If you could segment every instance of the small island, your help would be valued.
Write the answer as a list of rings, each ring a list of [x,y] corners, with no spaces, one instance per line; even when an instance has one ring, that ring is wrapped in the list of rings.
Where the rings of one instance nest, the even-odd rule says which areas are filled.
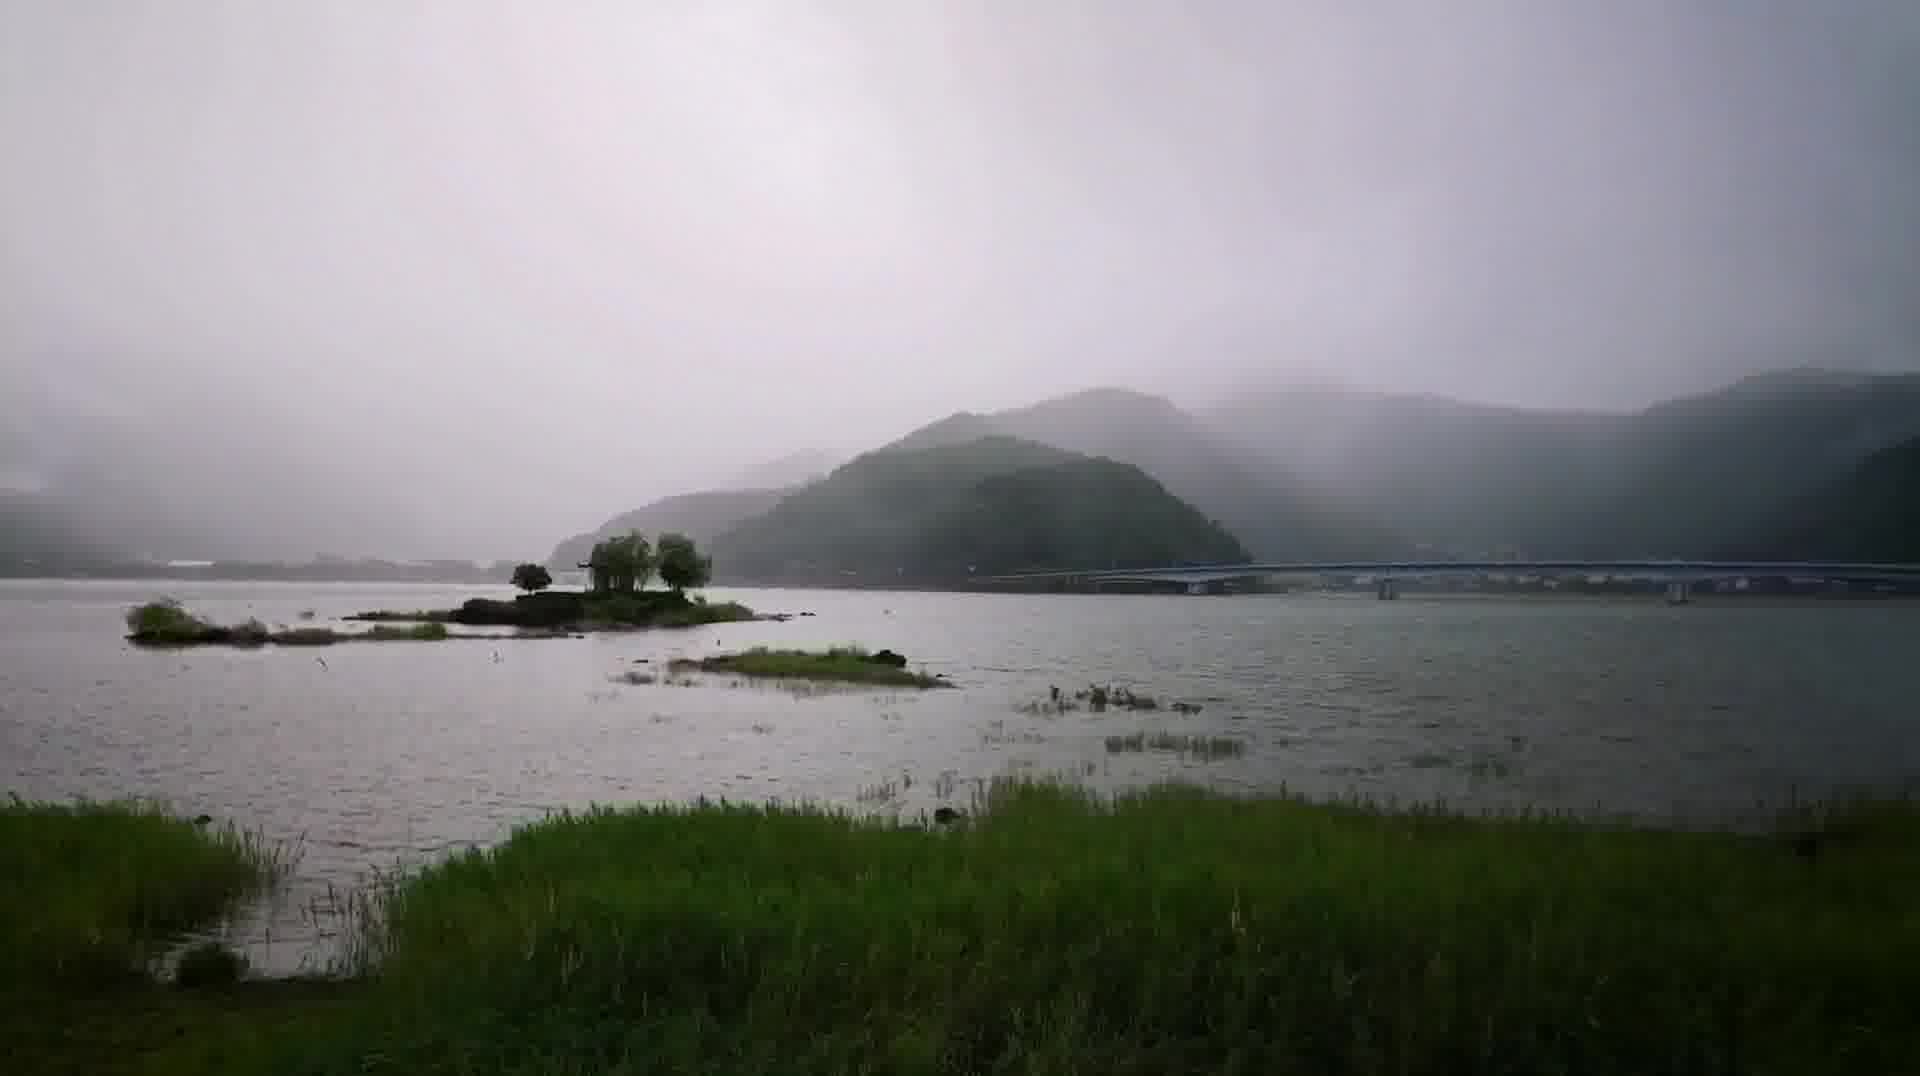
[[[759,647],[738,653],[716,655],[700,659],[677,659],[669,666],[676,672],[696,671],[775,679],[798,679],[920,689],[947,688],[956,686],[945,678],[907,669],[905,657],[887,649],[871,653],[862,648],[847,646],[817,652]]]
[[[637,531],[599,542],[579,567],[589,573],[590,587],[585,590],[551,590],[552,574],[542,565],[527,562],[514,569],[511,582],[525,593],[506,601],[482,598],[471,599],[453,610],[370,611],[346,619],[359,621],[451,623],[472,626],[516,627],[535,635],[682,627],[760,619],[751,608],[732,602],[711,602],[687,592],[705,586],[711,579],[711,562],[686,535],[663,533],[652,545]],[[646,590],[647,581],[656,576],[668,587],[664,590]]]
[[[448,625],[520,628],[522,637],[556,637],[586,632],[686,627],[761,619],[752,609],[734,602],[711,602],[687,591],[705,586],[711,578],[711,563],[684,534],[662,534],[654,544],[635,532],[596,544],[588,561],[579,566],[590,572],[591,588],[579,591],[551,591],[552,574],[543,566],[526,562],[512,570],[512,583],[524,592],[511,600],[473,598],[454,610],[368,611],[344,619],[375,624],[366,632],[341,632],[327,627],[271,628],[254,619],[238,625],[221,625],[199,618],[171,600],[155,601],[128,611],[129,641],[142,646],[221,645],[247,647],[274,645],[326,645],[349,641],[436,641],[460,638],[497,638],[492,635],[458,635]],[[669,589],[648,591],[644,584],[656,575]]]

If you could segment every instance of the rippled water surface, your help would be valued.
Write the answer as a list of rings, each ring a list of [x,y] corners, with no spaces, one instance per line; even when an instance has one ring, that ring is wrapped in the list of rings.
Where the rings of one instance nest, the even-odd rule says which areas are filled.
[[[283,971],[325,960],[326,894],[352,888],[371,869],[417,864],[558,809],[598,802],[716,797],[821,801],[913,815],[949,800],[964,807],[977,781],[1009,773],[1065,774],[1106,786],[1177,776],[1227,787],[1704,816],[1854,785],[1903,785],[1920,775],[1920,604],[1715,601],[1674,608],[1655,601],[1455,598],[1042,596],[718,590],[761,610],[816,613],[790,621],[572,639],[359,644],[310,649],[142,651],[122,641],[123,610],[164,588],[215,621],[326,622],[361,609],[439,607],[505,589],[411,586],[0,582],[0,790],[36,797],[149,795],[304,846],[297,879],[277,907],[234,929],[262,966]],[[938,692],[790,691],[701,676],[694,685],[620,683],[626,671],[663,671],[667,659],[755,645],[817,646],[845,642],[891,647],[961,686]],[[1163,703],[1156,712],[1032,713],[1054,685],[1069,692],[1094,682],[1124,684]],[[1237,740],[1228,757],[1140,747],[1139,733]]]

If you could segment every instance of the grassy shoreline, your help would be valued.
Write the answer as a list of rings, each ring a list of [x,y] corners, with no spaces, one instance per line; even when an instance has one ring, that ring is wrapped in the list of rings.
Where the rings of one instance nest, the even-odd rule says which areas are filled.
[[[1793,839],[1641,829],[1548,816],[1488,818],[1216,795],[1166,786],[1106,800],[1057,784],[1001,783],[962,826],[932,829],[809,809],[723,805],[588,810],[521,827],[500,847],[457,855],[386,890],[384,924],[365,939],[379,963],[371,976],[326,989],[255,983],[209,1000],[144,996],[167,1043],[138,1057],[154,1072],[501,1073],[692,1071],[864,1072],[1770,1073],[1903,1071],[1920,1047],[1920,918],[1910,898],[1920,874],[1920,803],[1839,808]]]
[[[695,671],[771,679],[795,679],[864,685],[929,689],[955,686],[945,678],[907,669],[901,664],[890,663],[860,647],[847,646],[818,651],[757,647],[749,650],[694,659],[676,659],[669,668],[677,672]]]
[[[177,818],[152,805],[131,802],[52,804],[15,800],[0,807],[0,859],[11,876],[0,890],[0,975],[8,984],[108,985],[141,979],[151,961],[180,935],[218,919],[240,901],[271,886],[288,868],[285,853],[245,831]]]

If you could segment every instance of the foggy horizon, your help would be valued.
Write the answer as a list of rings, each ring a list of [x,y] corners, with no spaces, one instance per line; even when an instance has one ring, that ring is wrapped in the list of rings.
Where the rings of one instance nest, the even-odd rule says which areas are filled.
[[[1301,378],[1533,408],[1626,411],[1784,367],[1920,371],[1920,14],[1898,0],[1709,2],[1383,4],[1358,13],[1333,3],[895,5],[878,2],[578,7],[563,17],[508,3],[387,7],[22,3],[0,6],[0,133],[11,150],[0,191],[0,488],[35,488],[73,467],[109,472],[281,550],[403,557],[541,558],[559,539],[654,498],[723,484],[746,468],[804,450],[846,458],[957,411],[993,412],[1096,386],[1132,387],[1199,409],[1253,385]]]

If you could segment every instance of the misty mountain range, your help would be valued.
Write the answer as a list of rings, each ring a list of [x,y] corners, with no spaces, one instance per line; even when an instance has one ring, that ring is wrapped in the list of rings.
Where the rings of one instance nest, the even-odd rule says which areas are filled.
[[[1771,525],[1756,530],[1755,536],[1730,550],[1736,557],[1762,559],[1798,558],[1885,563],[1920,563],[1920,438],[1913,438],[1874,454],[1839,481],[1826,484],[1782,508]]]
[[[1845,476],[1873,453],[1920,435],[1920,376],[1859,374],[1805,369],[1751,376],[1717,392],[1666,402],[1632,414],[1527,411],[1483,406],[1432,397],[1303,390],[1243,396],[1207,415],[1210,425],[1254,456],[1336,490],[1416,547],[1448,553],[1516,552],[1538,557],[1711,557],[1734,547],[1768,543],[1786,507]]]
[[[833,458],[820,450],[803,450],[741,470],[727,488],[670,496],[612,518],[593,532],[578,534],[562,542],[548,557],[548,564],[561,568],[572,568],[585,561],[598,538],[637,530],[649,535],[667,532],[680,532],[705,545],[739,522],[770,510],[791,490],[823,478],[836,466]]]
[[[770,489],[750,488],[694,492],[668,497],[611,518],[593,532],[578,534],[564,540],[548,555],[547,564],[558,569],[571,569],[586,562],[596,541],[636,530],[650,537],[669,532],[685,534],[702,546],[710,546],[714,539],[744,521],[771,511],[793,490],[785,488]]]
[[[955,413],[881,448],[880,452],[913,453],[1007,438],[1132,465],[1235,537],[1258,560],[1304,560],[1420,554],[1630,557],[1796,556],[1895,560],[1913,557],[1914,477],[1920,442],[1920,376],[1858,374],[1804,369],[1750,377],[1715,393],[1666,402],[1633,414],[1531,411],[1443,399],[1320,387],[1248,392],[1215,409],[1191,414],[1160,398],[1120,389],[1095,389],[993,414]],[[779,510],[789,500],[807,508],[806,541],[783,551],[796,562],[828,559],[820,543],[831,538],[816,484],[789,491],[712,492],[665,499],[608,521],[598,532],[683,530],[725,550],[754,550],[733,572],[760,578],[779,576],[780,537],[800,509]],[[884,504],[847,501],[838,513],[839,537],[852,549],[867,528],[886,525]],[[573,564],[592,539],[582,534],[555,550],[555,563]],[[955,475],[956,487],[980,477]]]
[[[1287,463],[1238,450],[1214,428],[1162,398],[1122,389],[1103,388],[1058,397],[1028,407],[986,415],[960,413],[911,433],[895,447],[923,447],[960,442],[994,434],[1016,437],[1081,454],[1133,464],[1234,534],[1258,556],[1283,556],[1305,559],[1376,556],[1390,553],[1397,545],[1387,528],[1341,506],[1339,499],[1302,481]]]
[[[1162,398],[1117,388],[1092,389],[993,414],[959,412],[877,449],[908,453],[1008,437],[1070,455],[1129,464],[1222,529],[1261,561],[1363,558],[1405,554],[1660,557],[1768,554],[1890,559],[1912,556],[1912,473],[1920,434],[1920,375],[1875,375],[1803,369],[1749,377],[1716,392],[1662,403],[1635,413],[1541,411],[1321,386],[1245,390],[1219,406],[1189,412]],[[385,507],[334,502],[276,516],[233,512],[246,487],[272,480],[270,469],[243,461],[160,472],[142,466],[136,436],[110,442],[127,467],[70,468],[65,485],[0,494],[0,556],[100,560],[154,553],[244,558],[291,515],[316,515],[312,544],[350,543],[354,518]],[[742,472],[730,488],[686,493],[624,512],[560,544],[548,559],[566,567],[580,562],[597,534],[677,530],[724,551],[728,534],[757,519],[775,518],[784,501],[845,471],[822,453],[803,451]],[[780,559],[777,540],[734,543],[763,575]],[[889,510],[847,501],[846,541],[876,521],[852,517]],[[952,493],[974,496],[978,475],[954,476]],[[810,542],[828,539],[816,521]]]

